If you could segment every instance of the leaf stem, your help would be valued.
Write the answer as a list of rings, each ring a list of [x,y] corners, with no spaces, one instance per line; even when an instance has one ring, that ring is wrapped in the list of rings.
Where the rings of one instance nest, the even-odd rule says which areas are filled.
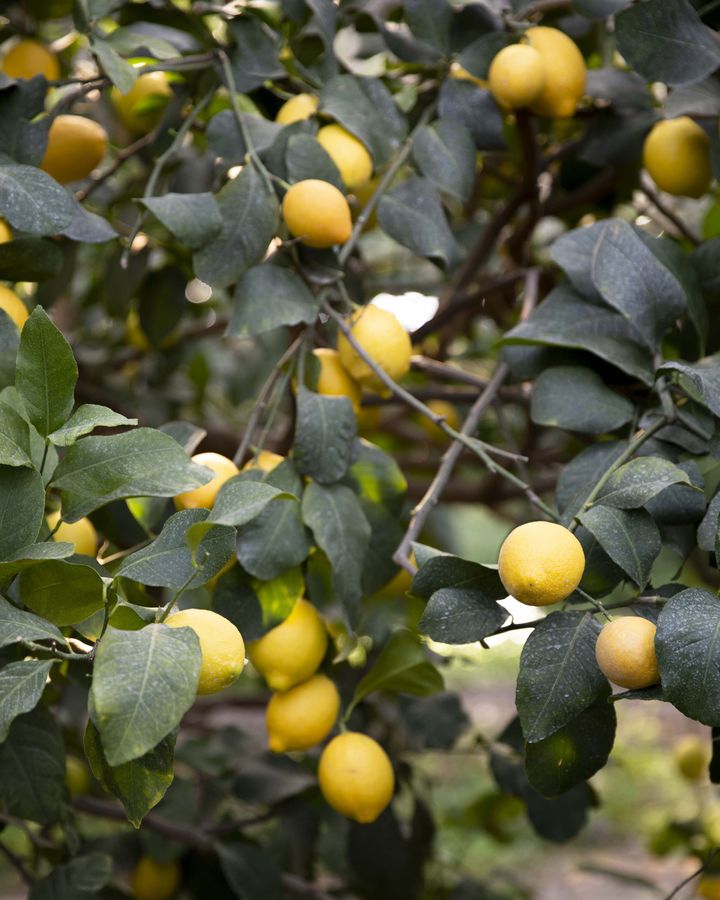
[[[59,650],[54,644],[48,647],[40,643],[28,640],[21,640],[20,645],[34,653],[41,653],[46,654],[58,660],[77,661],[83,661],[90,662],[92,657],[90,653],[76,653]]]

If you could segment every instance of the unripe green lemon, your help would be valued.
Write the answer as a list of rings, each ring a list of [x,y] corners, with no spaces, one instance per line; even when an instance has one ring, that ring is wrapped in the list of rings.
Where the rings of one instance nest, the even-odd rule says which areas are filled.
[[[14,79],[29,79],[37,75],[42,75],[49,81],[57,80],[60,76],[60,66],[57,56],[44,45],[38,41],[30,39],[20,39],[3,56],[0,69],[7,76]]]
[[[142,73],[127,93],[121,93],[115,86],[111,91],[111,101],[125,127],[134,134],[139,135],[148,133],[155,127],[162,117],[173,92],[166,73],[161,71]]]
[[[565,33],[554,28],[543,26],[529,28],[525,35],[531,47],[539,53],[542,59],[544,76],[542,88],[531,106],[531,110],[539,115],[557,118],[568,118],[574,115],[576,108],[584,93],[587,73],[585,61],[576,44]]]
[[[680,773],[690,781],[696,781],[702,779],[706,774],[712,755],[709,743],[703,740],[697,735],[685,735],[673,746],[673,759]]]
[[[10,289],[0,284],[0,308],[15,324],[20,330],[29,316],[27,308],[21,299]]]
[[[306,93],[300,93],[290,98],[281,106],[276,115],[275,121],[283,125],[287,125],[310,118],[317,111],[318,103],[318,98],[312,94]]]
[[[191,457],[193,462],[210,469],[216,476],[210,481],[198,488],[177,495],[174,499],[175,506],[178,510],[194,508],[200,508],[211,509],[222,486],[230,479],[239,474],[239,470],[233,461],[220,454],[212,452],[204,452]]]
[[[175,862],[159,862],[150,857],[145,856],[140,859],[131,876],[131,887],[135,900],[169,900],[175,894],[181,883],[181,871],[179,865]]]
[[[105,155],[108,145],[108,136],[103,127],[98,123],[86,117],[74,115],[59,115],[53,121],[49,129],[47,148],[40,167],[61,184],[66,184],[86,178],[98,165]]]
[[[86,764],[75,756],[66,756],[66,769],[65,782],[69,793],[73,796],[85,794],[89,791],[91,784],[90,774]]]
[[[74,543],[75,553],[88,556],[95,557],[98,545],[98,534],[92,523],[86,516],[75,522],[62,522],[52,536],[54,541]],[[60,510],[48,513],[47,522],[50,532],[54,529],[61,517]]]
[[[395,381],[400,379],[409,371],[412,347],[409,335],[394,314],[377,306],[370,304],[356,311],[351,318],[351,335],[371,358],[381,368]],[[341,363],[351,376],[361,383],[378,390],[383,390],[385,386],[368,365],[356,351],[344,334],[340,333],[338,337],[338,350]]]
[[[306,680],[316,672],[326,652],[328,638],[325,623],[313,605],[301,598],[295,604],[290,614],[283,622],[271,629],[262,637],[248,645],[248,656],[253,665],[274,691],[286,691],[295,685]]]
[[[712,178],[709,137],[701,127],[687,115],[659,122],[651,129],[644,143],[643,161],[647,171],[661,190],[674,195],[698,198],[708,191]]]
[[[348,240],[352,232],[352,225],[350,209],[346,198],[333,184],[317,179],[306,179],[291,186],[284,196],[282,206],[283,217],[290,234],[308,246],[315,248],[328,248]]]
[[[516,109],[526,107],[533,103],[538,97],[543,88],[545,67],[541,54],[530,45],[521,43],[508,46],[498,52],[491,63],[488,76],[490,90],[498,104],[507,109]]]
[[[269,702],[266,713],[266,722],[269,738],[269,746],[272,751],[277,753],[307,750],[323,741],[334,727],[340,708],[340,699],[338,691],[333,681],[321,674],[316,674],[307,680],[285,691],[275,693]]]
[[[172,614],[164,623],[170,627],[189,627],[195,632],[199,640],[202,657],[202,661],[197,692],[199,696],[216,693],[228,687],[241,675],[245,664],[245,648],[243,638],[234,624],[224,617],[210,610],[202,609],[188,609]]]
[[[336,165],[346,187],[351,190],[367,182],[372,175],[373,165],[371,156],[364,144],[357,138],[343,127],[337,124],[330,124],[319,129],[317,139]]]
[[[596,644],[596,659],[601,670],[610,681],[619,686],[629,689],[639,689],[656,684],[659,680],[659,675],[654,642],[656,633],[656,625],[640,616],[627,616],[615,619],[603,627]]]
[[[585,556],[581,545],[573,533],[559,524],[541,521],[523,524],[514,529],[505,540],[500,550],[498,562],[499,576],[504,586],[515,599],[532,606],[543,606],[556,603],[568,597],[580,583],[585,568]]]
[[[338,812],[360,823],[366,824],[375,821],[392,799],[394,788],[394,774],[391,762],[383,749],[376,741],[364,734],[353,732],[346,732],[335,737],[323,751],[318,768],[318,777],[322,793],[327,803]]]
[[[313,354],[320,364],[320,371],[316,387],[317,393],[330,396],[346,396],[351,402],[355,413],[359,412],[362,392],[359,385],[348,373],[342,365],[339,354],[336,350],[328,348],[317,348],[313,350]]]

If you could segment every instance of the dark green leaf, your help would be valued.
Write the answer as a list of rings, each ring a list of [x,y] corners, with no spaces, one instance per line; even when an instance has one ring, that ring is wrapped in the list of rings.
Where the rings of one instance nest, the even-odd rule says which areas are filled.
[[[277,36],[258,19],[251,15],[234,17],[228,27],[235,44],[230,54],[236,89],[241,92],[247,92],[262,85],[265,80],[286,74],[279,60],[280,47]]]
[[[298,470],[303,474],[325,484],[336,482],[345,474],[350,463],[353,446],[356,437],[357,425],[351,402],[347,397],[339,397],[317,394],[300,385],[297,395],[297,412],[294,445],[294,457]]]
[[[456,693],[440,693],[431,696],[419,698],[409,697],[401,697],[400,709],[403,721],[409,733],[410,744],[415,749],[430,749],[451,750],[459,738],[470,726],[470,721],[462,706],[461,698]]]
[[[0,245],[0,279],[14,282],[28,280],[41,282],[53,278],[60,272],[63,262],[63,251],[54,241],[45,238],[22,236]]]
[[[354,706],[367,696],[376,691],[383,691],[397,693],[408,693],[418,696],[427,696],[443,690],[443,680],[441,675],[428,661],[426,651],[421,642],[414,635],[407,631],[397,631],[383,649],[375,664],[357,685],[351,705]]]
[[[407,21],[413,35],[417,38],[433,47],[445,56],[450,48],[450,30],[454,8],[445,0],[406,0],[404,7]]]
[[[145,198],[140,201],[181,243],[194,250],[198,250],[219,235],[223,228],[223,219],[214,196],[209,193],[199,193],[195,194],[171,192],[159,197]]]
[[[661,539],[655,522],[645,510],[639,509],[626,510],[597,505],[581,514],[579,518],[582,523],[596,538],[608,555],[632,580],[639,588],[643,588],[648,580],[652,565],[661,549]]]
[[[298,565],[306,559],[310,548],[310,542],[302,521],[300,503],[294,499],[287,499],[280,502],[271,504],[259,515],[239,529],[236,550],[238,559],[247,572],[263,580],[270,580],[291,567]]]
[[[26,569],[19,575],[21,601],[32,611],[58,626],[63,626],[79,623],[104,607],[104,594],[102,578],[93,567],[59,560],[48,560]]]
[[[596,503],[623,509],[630,509],[643,506],[659,493],[671,485],[678,484],[690,484],[690,479],[686,472],[668,460],[659,457],[647,456],[631,460],[614,471],[598,496]]]
[[[20,549],[9,559],[0,563],[0,580],[7,578],[33,566],[48,560],[64,559],[74,554],[74,543],[50,541],[34,543]]]
[[[55,626],[33,614],[19,609],[0,596],[0,648],[25,640],[32,641],[39,641],[50,640],[64,643],[64,636]]]
[[[438,590],[431,597],[418,624],[418,629],[435,641],[453,644],[466,644],[481,640],[496,631],[508,618],[508,611],[480,590],[452,587]]]
[[[431,125],[423,127],[416,135],[413,144],[413,156],[423,175],[432,181],[438,189],[455,197],[465,203],[469,198],[475,182],[476,150],[471,134],[463,124],[451,119],[441,119]]]
[[[30,425],[13,407],[0,403],[0,466],[33,467],[30,445]]]
[[[594,434],[600,434],[614,430],[632,420],[634,409],[631,401],[609,389],[601,377],[590,368],[573,366],[556,366],[544,370],[533,386],[531,409],[532,420],[539,424]]]
[[[105,41],[96,36],[90,40],[90,49],[97,59],[100,67],[117,89],[123,94],[127,94],[133,87],[138,77],[138,73],[131,63],[123,59],[115,48]]]
[[[91,433],[95,428],[105,427],[133,426],[138,424],[138,420],[128,418],[104,406],[92,404],[82,404],[60,428],[48,435],[49,439],[57,446],[69,446],[75,443],[78,439]]]
[[[223,110],[209,120],[206,135],[210,148],[229,165],[243,163],[248,150],[234,114],[231,110]],[[279,124],[269,121],[260,115],[242,112],[240,116],[258,154],[267,151],[283,127]]]
[[[234,842],[218,844],[217,849],[221,867],[234,894],[241,900],[281,900],[284,893],[279,871],[272,857],[260,847],[249,843]]]
[[[40,708],[14,719],[7,738],[0,746],[0,800],[6,813],[16,817],[42,823],[49,823],[57,820],[65,789],[65,751],[61,733],[52,714],[47,710]]]
[[[235,288],[233,311],[227,334],[233,336],[258,335],[283,326],[314,322],[317,316],[318,302],[300,277],[289,269],[271,264],[252,267],[240,277]]]
[[[25,468],[15,468],[7,466],[0,466],[0,560],[13,559],[18,551],[35,541],[42,525],[45,501],[45,494],[42,477],[37,471]]]
[[[626,449],[626,443],[618,441],[606,441],[591,445],[582,451],[563,468],[557,483],[556,502],[561,513],[563,523],[569,524],[584,505],[586,500],[598,480]]]
[[[113,870],[113,862],[111,856],[100,853],[92,853],[73,858],[67,863],[58,866],[47,876],[32,886],[28,900],[88,900],[98,896],[101,889],[105,887],[112,878]]]
[[[513,38],[504,32],[492,31],[479,37],[463,49],[458,58],[459,64],[468,72],[478,78],[487,79],[490,64],[499,51],[513,42]]]
[[[464,125],[472,135],[477,148],[481,150],[502,150],[506,148],[503,127],[503,117],[490,92],[482,89],[472,83],[448,77],[441,87],[439,99],[439,112],[441,119],[452,120]]]
[[[671,361],[663,363],[658,370],[658,375],[677,373],[680,384],[694,397],[698,399],[717,416],[720,416],[720,356],[717,355],[703,358],[695,363],[686,363],[678,361]]]
[[[435,554],[424,560],[417,558],[420,568],[413,579],[411,591],[414,595],[428,599],[437,591],[449,588],[456,588],[464,590],[477,590],[495,601],[506,598],[507,592],[499,578],[497,570],[487,568],[479,564],[448,554]]]
[[[300,134],[289,137],[285,153],[285,162],[288,181],[293,183],[307,179],[321,179],[332,184],[344,193],[345,189],[340,173],[334,161],[320,143],[313,136],[305,134]]]
[[[0,164],[0,215],[7,220],[14,229],[36,235],[50,235],[59,233],[70,224],[74,215],[74,204],[69,194],[56,181],[43,171],[32,166],[9,164]]]
[[[72,222],[60,233],[71,240],[82,243],[105,243],[116,238],[118,234],[108,220],[99,215],[88,210],[76,201],[74,208],[74,214]],[[49,241],[43,241],[44,245],[51,245],[44,248],[46,258],[44,262],[49,274],[44,277],[50,277],[51,267],[57,266],[57,272],[61,267],[63,258],[62,253],[57,246]],[[49,253],[51,247],[57,252]],[[52,271],[53,275],[58,273]]]
[[[25,660],[11,663],[0,669],[0,742],[5,740],[12,723],[18,716],[31,711],[36,707],[43,693],[53,661]]]

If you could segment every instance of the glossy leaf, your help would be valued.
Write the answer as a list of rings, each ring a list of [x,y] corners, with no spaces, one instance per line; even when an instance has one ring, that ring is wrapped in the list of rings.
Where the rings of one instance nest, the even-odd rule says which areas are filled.
[[[657,527],[651,516],[643,509],[617,509],[609,506],[597,505],[579,515],[580,521],[595,537],[608,555],[632,580],[639,588],[643,588],[648,581],[652,565],[661,549],[661,538]]]
[[[21,600],[29,609],[56,625],[63,626],[74,624],[82,621],[104,607],[105,603],[102,578],[93,567],[60,560],[47,560],[24,570],[20,575],[19,583]]]

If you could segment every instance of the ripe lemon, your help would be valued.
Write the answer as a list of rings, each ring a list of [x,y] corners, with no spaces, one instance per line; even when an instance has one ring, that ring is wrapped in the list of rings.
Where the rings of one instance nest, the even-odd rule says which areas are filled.
[[[158,71],[145,73],[139,76],[128,93],[121,93],[115,86],[111,91],[111,101],[122,122],[129,131],[137,135],[145,134],[152,130],[160,120],[172,95],[172,89],[165,72]]]
[[[409,336],[394,314],[371,304],[355,312],[352,316],[351,332],[354,338],[370,357],[396,382],[409,371],[412,348]],[[381,390],[385,387],[365,361],[359,356],[343,333],[338,335],[338,349],[341,363],[353,378],[369,387]]]
[[[392,799],[394,788],[394,773],[390,760],[381,746],[371,738],[361,733],[347,732],[334,738],[323,751],[319,762],[318,776],[321,790],[327,803],[339,813],[364,824],[373,822],[388,805]]]
[[[197,690],[198,696],[216,693],[228,687],[241,675],[245,664],[245,646],[242,636],[234,624],[224,617],[210,610],[202,609],[188,609],[172,614],[165,622],[166,626],[178,628],[188,627],[195,631],[200,643],[202,662]]]
[[[452,403],[439,399],[428,401],[426,405],[430,408],[433,413],[444,417],[447,424],[456,431],[460,429],[462,425],[462,420],[456,408]],[[432,440],[436,441],[444,439],[445,434],[440,427],[424,416],[419,415],[418,420],[419,424]]]
[[[543,59],[539,52],[528,44],[514,44],[501,49],[493,59],[488,74],[490,91],[500,106],[510,110],[529,106],[538,98],[543,87],[545,78],[545,68]]]
[[[14,44],[3,57],[0,67],[1,71],[9,77],[15,79],[29,79],[37,75],[43,75],[49,82],[60,78],[60,66],[57,56],[43,44],[35,40],[29,39],[21,39]]]
[[[281,106],[276,115],[275,120],[278,124],[287,125],[310,118],[316,112],[318,105],[318,98],[312,94],[306,93],[301,93],[289,99]]]
[[[320,363],[320,371],[316,389],[319,394],[334,396],[345,396],[351,401],[355,414],[359,412],[361,401],[361,389],[357,382],[349,375],[342,365],[339,354],[336,350],[325,348],[318,348],[313,350],[313,354]]]
[[[13,231],[5,219],[0,218],[0,244],[12,241],[14,237]]]
[[[15,324],[20,330],[29,316],[29,313],[23,301],[11,290],[4,286],[0,285],[0,308]]]
[[[557,118],[568,118],[574,115],[575,110],[585,91],[586,73],[586,66],[584,58],[575,43],[564,32],[545,26],[536,26],[527,30],[526,37],[531,47],[539,53],[543,61],[544,78],[542,88],[531,106],[532,111],[539,115]]]
[[[66,770],[65,781],[67,789],[72,796],[76,796],[85,794],[89,791],[91,784],[90,774],[85,763],[75,756],[66,756]]]
[[[346,242],[352,233],[352,223],[349,205],[345,197],[333,184],[317,179],[308,179],[296,183],[289,188],[283,199],[282,208],[284,221],[290,233],[308,246],[315,248],[327,248]]]
[[[271,689],[278,691],[286,691],[295,685],[306,680],[315,673],[325,654],[327,646],[327,632],[324,622],[313,605],[301,598],[296,603],[288,617],[281,623],[270,630],[261,638],[248,644],[248,656],[256,670],[264,677]]]
[[[95,557],[98,544],[98,533],[89,518],[85,517],[73,523],[62,522],[53,535],[53,540],[61,542],[68,542],[75,545],[75,553]],[[50,530],[54,529],[61,517],[61,512],[58,510],[47,515],[47,524]]]
[[[243,470],[249,470],[258,469],[268,473],[272,471],[285,461],[285,457],[281,455],[268,450],[261,450],[257,455],[246,462],[243,467]]]
[[[340,697],[334,682],[321,673],[287,690],[273,694],[266,711],[266,722],[269,738],[269,746],[272,751],[277,753],[306,750],[322,742],[334,727],[340,708]]]
[[[83,116],[71,115],[60,115],[55,118],[50,127],[47,147],[40,167],[63,185],[86,178],[94,170],[104,157],[108,146],[108,137],[103,127],[96,122]]]
[[[239,474],[239,470],[233,461],[220,454],[212,452],[206,452],[192,456],[192,461],[197,464],[208,468],[216,475],[213,479],[199,488],[177,495],[174,499],[174,504],[178,510],[193,508],[203,508],[210,509],[213,505],[221,487],[230,479]]]
[[[712,172],[710,158],[710,142],[707,134],[697,123],[686,115],[677,118],[661,121],[652,128],[644,143],[643,162],[648,172],[660,189],[670,194],[697,198],[706,193],[712,180]]]
[[[179,865],[175,862],[162,863],[145,856],[140,858],[131,876],[131,886],[135,900],[169,900],[175,894],[181,883],[181,871]]]
[[[677,741],[673,749],[673,757],[676,767],[683,776],[692,782],[704,778],[711,760],[711,749],[708,743],[696,735],[686,735]]]
[[[659,681],[659,674],[654,643],[656,631],[656,626],[648,620],[638,616],[627,616],[614,620],[603,627],[596,644],[596,659],[601,670],[610,681],[619,686],[629,689],[639,689],[655,684]]]
[[[524,524],[514,529],[505,540],[500,550],[498,562],[500,579],[507,590],[517,600],[531,606],[545,606],[561,601],[571,594],[581,581],[585,566],[585,557],[581,544],[571,532],[559,524],[541,521]]]
[[[372,175],[373,165],[371,156],[364,144],[352,134],[340,125],[330,124],[319,129],[317,139],[336,165],[346,187],[351,190],[368,181]]]
[[[697,895],[708,900],[720,900],[720,875],[705,875],[699,881],[697,889]]]

